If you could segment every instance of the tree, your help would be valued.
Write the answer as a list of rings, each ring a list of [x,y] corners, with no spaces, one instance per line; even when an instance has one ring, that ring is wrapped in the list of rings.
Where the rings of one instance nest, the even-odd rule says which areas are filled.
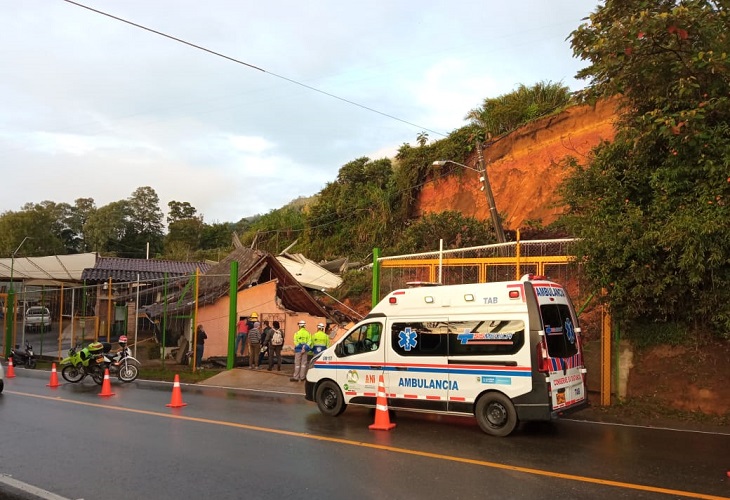
[[[122,200],[110,203],[90,213],[84,227],[85,240],[86,244],[92,251],[99,252],[119,254],[125,254],[125,249],[122,243],[129,228],[128,221],[128,217],[129,209],[126,200]]]
[[[173,200],[168,203],[169,213],[168,211],[167,221],[168,225],[181,220],[197,218],[202,221],[202,216],[197,216],[197,209],[188,202],[179,202]]]
[[[488,224],[471,217],[466,217],[458,211],[445,211],[440,213],[433,213],[425,215],[408,226],[400,238],[399,245],[395,250],[399,253],[412,253],[436,248],[440,239],[444,239],[444,249],[451,249],[490,244],[496,242],[493,231]]]
[[[728,4],[703,0],[680,1],[668,0],[630,2],[614,0],[597,9],[572,35],[573,53],[590,63],[577,76],[592,80],[583,95],[588,99],[618,96],[622,105],[621,119],[615,140],[597,147],[588,166],[577,166],[576,173],[564,186],[564,197],[570,208],[567,223],[582,240],[579,250],[585,257],[585,273],[596,290],[606,289],[613,309],[627,321],[669,321],[685,325],[688,330],[730,332],[730,290],[720,284],[730,281],[730,176],[730,50]]]
[[[149,252],[150,256],[161,254],[163,249],[163,214],[159,206],[159,197],[153,188],[147,186],[137,188],[127,200],[129,226],[121,243],[124,248],[124,256],[136,258],[144,258],[147,253],[147,246],[149,243]]]

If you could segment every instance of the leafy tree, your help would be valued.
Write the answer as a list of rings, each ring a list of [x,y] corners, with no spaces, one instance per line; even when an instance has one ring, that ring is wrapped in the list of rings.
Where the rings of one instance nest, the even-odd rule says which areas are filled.
[[[168,203],[169,212],[167,218],[167,223],[172,224],[178,221],[188,219],[199,218],[202,222],[202,216],[197,216],[197,209],[188,202],[180,202],[173,200]]]
[[[583,240],[579,250],[585,257],[585,272],[596,289],[606,288],[612,308],[626,320],[667,321],[686,325],[688,330],[730,332],[730,290],[722,285],[730,280],[730,176],[730,50],[728,6],[725,2],[658,0],[650,1],[608,1],[571,35],[574,54],[590,63],[578,76],[592,80],[584,95],[589,99],[618,95],[622,104],[621,121],[615,141],[598,146],[589,165],[577,167],[576,173],[565,185],[564,196],[570,208],[567,224]]]
[[[0,254],[9,257],[23,243],[17,256],[38,256],[62,254],[66,254],[63,242],[56,232],[52,231],[55,222],[50,211],[41,205],[26,205],[23,210],[15,212],[11,211],[3,213],[0,217]]]
[[[120,200],[101,207],[90,213],[84,227],[85,241],[87,246],[93,251],[103,253],[124,254],[125,250],[121,243],[124,239],[129,228],[128,221],[129,208],[126,200]]]
[[[159,197],[153,188],[147,186],[137,188],[127,200],[128,214],[128,221],[129,225],[121,244],[125,248],[124,253],[126,257],[145,258],[148,244],[150,256],[159,255],[163,249],[163,214],[159,206]]]
[[[489,244],[496,242],[493,232],[490,225],[471,217],[466,217],[458,211],[443,211],[445,212],[427,214],[415,221],[407,227],[399,239],[396,251],[400,253],[409,253],[418,251],[438,249],[438,240],[444,239],[444,249],[450,249]]]
[[[74,206],[70,207],[66,219],[66,223],[70,232],[73,236],[67,247],[70,253],[81,253],[86,252],[90,249],[86,242],[84,232],[84,227],[89,217],[96,209],[95,203],[93,198],[79,198],[74,201]]]

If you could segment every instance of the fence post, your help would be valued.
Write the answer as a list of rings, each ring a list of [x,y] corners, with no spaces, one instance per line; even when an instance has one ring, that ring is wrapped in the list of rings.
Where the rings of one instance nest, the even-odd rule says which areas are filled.
[[[601,369],[600,405],[605,406],[611,406],[611,363],[612,355],[611,351],[612,337],[612,323],[607,304],[604,303],[602,307],[601,320]]]
[[[379,248],[375,247],[373,250],[373,275],[372,294],[371,299],[373,308],[376,306],[380,299],[379,295],[380,279]]]
[[[229,299],[229,333],[228,346],[227,369],[233,369],[235,364],[235,351],[237,315],[237,301],[238,279],[238,261],[232,260],[230,268]]]

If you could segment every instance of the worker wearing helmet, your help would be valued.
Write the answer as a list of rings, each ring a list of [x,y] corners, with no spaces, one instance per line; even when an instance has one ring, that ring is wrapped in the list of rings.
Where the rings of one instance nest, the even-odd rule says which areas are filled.
[[[313,352],[315,355],[321,352],[326,349],[329,345],[329,338],[325,331],[325,324],[319,323],[317,326],[317,330],[312,337],[313,348]]]
[[[293,339],[295,355],[294,358],[294,372],[290,380],[295,381],[304,381],[306,377],[308,358],[307,354],[312,345],[312,338],[306,327],[305,321],[301,320],[298,323],[299,329],[294,335]]]

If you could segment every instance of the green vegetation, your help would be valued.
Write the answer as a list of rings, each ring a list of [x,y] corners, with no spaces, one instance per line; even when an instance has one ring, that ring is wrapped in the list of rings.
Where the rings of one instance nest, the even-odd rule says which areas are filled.
[[[573,32],[572,44],[576,55],[590,63],[578,75],[592,80],[584,94],[586,99],[619,96],[622,107],[620,127],[614,141],[598,146],[586,166],[576,165],[575,173],[564,185],[564,198],[571,210],[565,221],[571,232],[582,239],[578,251],[585,260],[584,272],[595,290],[604,289],[615,316],[630,324],[667,323],[677,325],[676,334],[699,336],[711,331],[730,338],[730,248],[730,124],[730,42],[727,29],[729,22],[727,4],[699,0],[685,1],[666,0],[651,2],[609,2],[591,15],[588,21]]]

